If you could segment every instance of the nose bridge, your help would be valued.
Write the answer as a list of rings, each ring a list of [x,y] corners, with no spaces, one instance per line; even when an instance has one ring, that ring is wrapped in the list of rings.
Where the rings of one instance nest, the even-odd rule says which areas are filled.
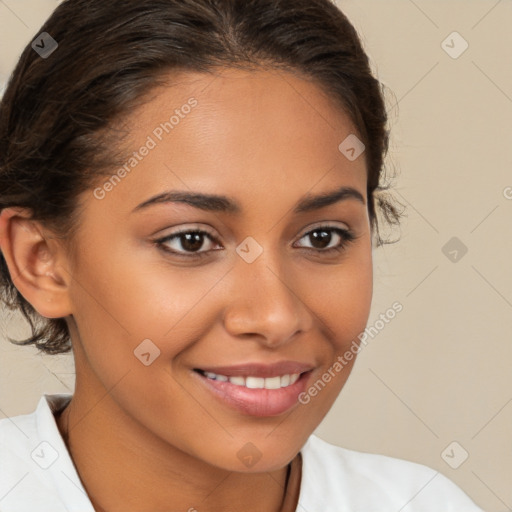
[[[255,260],[249,263],[241,256],[236,262],[236,268],[232,271],[233,291],[225,316],[225,327],[232,335],[251,334],[258,334],[270,345],[277,345],[285,342],[297,332],[308,330],[311,325],[312,317],[306,305],[298,295],[290,281],[290,272],[283,271],[284,267],[278,255],[279,251],[264,250]]]

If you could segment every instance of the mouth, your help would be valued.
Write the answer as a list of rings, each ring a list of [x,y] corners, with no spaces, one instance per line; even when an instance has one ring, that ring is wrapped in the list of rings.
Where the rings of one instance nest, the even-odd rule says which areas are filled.
[[[196,369],[195,371],[199,373],[208,379],[223,382],[228,382],[234,385],[241,386],[250,389],[262,389],[273,390],[288,387],[296,383],[302,374],[302,373],[285,374],[280,376],[271,377],[243,376],[229,376]]]
[[[242,375],[230,375],[198,369],[194,369],[193,374],[197,376],[205,389],[225,406],[247,415],[260,417],[281,415],[299,404],[299,396],[306,388],[312,369],[306,371],[293,373],[285,373],[268,377],[248,374]]]

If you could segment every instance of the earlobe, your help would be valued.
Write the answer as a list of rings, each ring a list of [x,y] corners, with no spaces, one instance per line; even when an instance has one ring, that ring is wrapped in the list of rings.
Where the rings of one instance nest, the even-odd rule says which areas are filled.
[[[20,293],[34,308],[42,316],[48,318],[62,318],[71,314],[68,290],[67,273],[60,267],[64,257],[64,253],[59,246],[46,232],[39,222],[31,220],[30,210],[22,208],[6,208],[0,212],[0,248],[7,264],[12,281]]]

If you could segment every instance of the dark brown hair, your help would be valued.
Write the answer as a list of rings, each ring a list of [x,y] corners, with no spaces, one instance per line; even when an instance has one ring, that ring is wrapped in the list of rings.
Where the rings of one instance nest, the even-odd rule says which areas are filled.
[[[390,194],[376,194],[390,188],[383,184],[383,161],[388,149],[387,115],[384,103],[383,86],[372,75],[367,57],[354,27],[331,0],[66,0],[60,4],[38,33],[47,32],[58,44],[58,49],[44,59],[29,44],[25,49],[9,81],[0,105],[0,210],[12,206],[29,208],[34,220],[41,221],[71,246],[74,232],[79,222],[78,196],[121,161],[113,123],[123,117],[173,70],[209,72],[218,67],[274,68],[291,71],[315,82],[348,114],[366,148],[368,209],[373,234],[377,233],[377,246],[390,241],[380,238],[377,213],[381,212],[389,225],[399,225],[400,213]],[[35,344],[41,351],[54,354],[66,352],[72,349],[66,319],[43,319],[17,290],[8,271],[4,257],[0,254],[0,295],[7,308],[21,312],[30,324],[33,335],[23,341],[10,340],[18,344]]]

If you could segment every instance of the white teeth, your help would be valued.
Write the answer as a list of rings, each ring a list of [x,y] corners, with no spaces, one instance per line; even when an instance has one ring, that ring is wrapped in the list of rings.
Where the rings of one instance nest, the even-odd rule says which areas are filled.
[[[245,386],[245,381],[244,377],[238,376],[234,376],[236,377],[230,377],[228,380],[233,384],[239,385],[241,386]]]
[[[290,377],[290,385],[294,384],[298,379],[300,376],[300,374],[292,374]]]
[[[267,389],[279,389],[281,386],[281,377],[277,376],[278,377],[266,378],[264,380],[264,387]]]
[[[261,389],[265,387],[265,379],[263,378],[251,377],[246,377],[245,381],[245,385],[247,388],[254,389]]]
[[[246,387],[250,389],[263,389],[263,388],[271,390],[278,389],[292,385],[299,379],[300,374],[288,374],[280,376],[265,378],[249,376],[250,377],[235,376],[229,377],[209,372],[204,372],[205,376],[210,379],[224,382],[228,381],[232,384]]]
[[[285,375],[281,377],[281,385],[282,387],[286,387],[286,386],[290,385],[290,375]]]

